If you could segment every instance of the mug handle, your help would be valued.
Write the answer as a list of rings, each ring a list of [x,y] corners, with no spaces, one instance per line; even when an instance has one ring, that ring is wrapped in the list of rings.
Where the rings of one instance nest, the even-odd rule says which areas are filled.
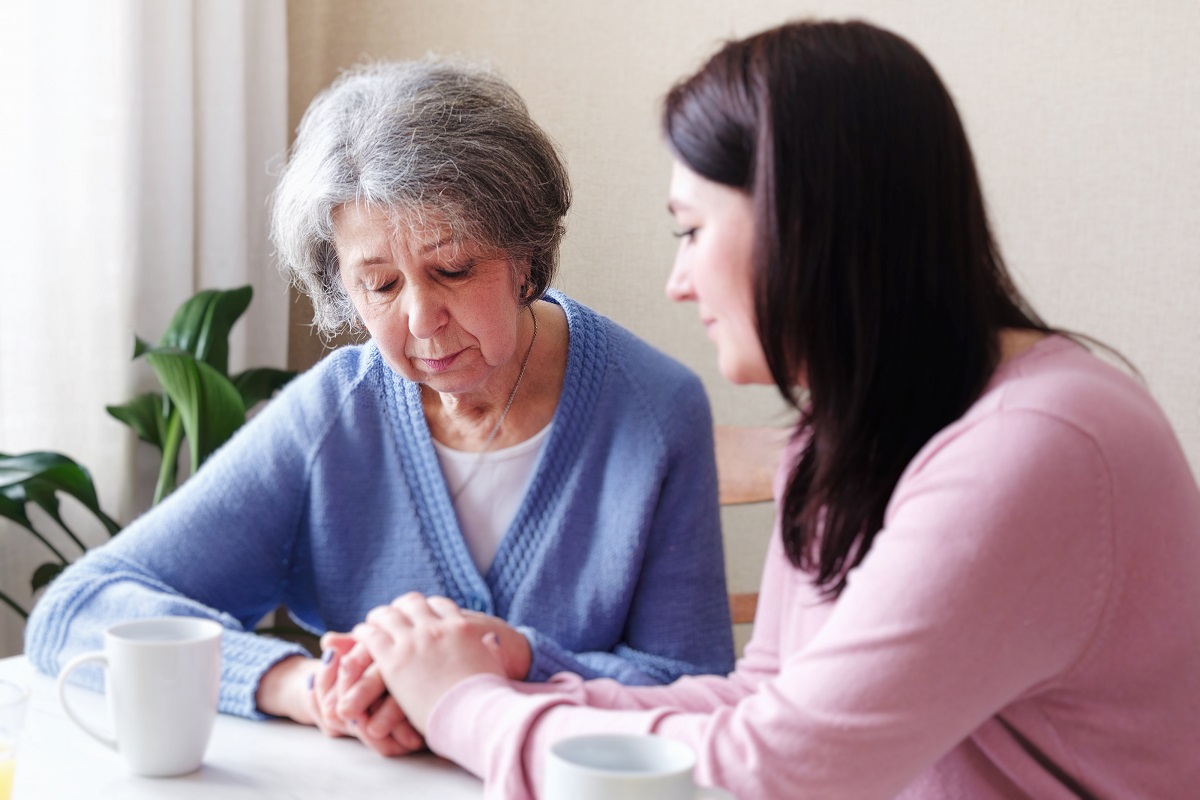
[[[57,680],[57,692],[60,704],[70,719],[85,732],[103,744],[115,751],[119,748],[115,739],[104,734],[85,722],[75,713],[67,702],[66,693],[67,679],[70,673],[85,663],[97,662],[108,668],[108,658],[105,653],[97,651],[82,654],[74,658],[62,669]]]

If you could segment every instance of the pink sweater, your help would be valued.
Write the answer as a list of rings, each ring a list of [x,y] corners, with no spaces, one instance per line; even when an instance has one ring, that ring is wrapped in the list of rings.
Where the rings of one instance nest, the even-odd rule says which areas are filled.
[[[485,778],[489,798],[526,798],[537,794],[546,746],[562,737],[589,732],[652,732],[688,743],[698,752],[697,782],[722,786],[742,800],[765,798],[1184,798],[1200,794],[1200,491],[1165,417],[1142,386],[1063,338],[1049,338],[1000,368],[977,403],[924,447],[902,476],[888,507],[884,529],[836,602],[822,603],[803,574],[788,564],[777,531],[767,557],[753,639],[731,676],[685,678],[669,686],[633,688],[561,674],[551,684],[525,685],[483,675],[460,683],[435,707],[426,737],[431,748]]]

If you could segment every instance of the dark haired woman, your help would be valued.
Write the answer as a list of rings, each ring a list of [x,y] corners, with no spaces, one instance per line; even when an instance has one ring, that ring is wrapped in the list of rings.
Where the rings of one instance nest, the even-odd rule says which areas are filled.
[[[667,97],[664,125],[675,161],[670,206],[683,238],[667,291],[674,300],[696,302],[726,378],[739,383],[774,383],[800,412],[796,435],[778,476],[778,528],[767,560],[753,639],[734,674],[641,689],[559,675],[549,686],[516,686],[504,680],[490,641],[471,634],[449,601],[410,595],[373,612],[357,631],[431,748],[485,777],[495,797],[524,797],[536,791],[546,745],[566,735],[594,732],[651,732],[686,742],[698,751],[698,781],[723,786],[742,798],[1184,797],[1200,787],[1200,492],[1168,422],[1143,387],[1042,322],[1016,292],[993,245],[970,150],[951,99],[929,63],[906,40],[863,23],[791,24],[729,45]]]

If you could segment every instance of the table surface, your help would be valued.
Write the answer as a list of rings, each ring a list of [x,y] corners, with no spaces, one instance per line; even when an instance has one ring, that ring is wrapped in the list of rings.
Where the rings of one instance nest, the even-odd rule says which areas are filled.
[[[179,778],[142,778],[129,773],[119,755],[87,736],[69,720],[58,702],[54,680],[35,672],[23,656],[0,660],[0,676],[29,686],[33,694],[18,748],[13,800],[58,800],[62,798],[98,797],[107,800],[160,800],[217,798],[269,800],[346,797],[435,798],[442,800],[477,799],[483,796],[483,783],[452,763],[428,754],[386,760],[352,739],[328,739],[313,728],[279,720],[260,722],[220,714],[217,720],[202,768]],[[104,696],[75,686],[67,688],[72,707],[81,716],[110,731]]]

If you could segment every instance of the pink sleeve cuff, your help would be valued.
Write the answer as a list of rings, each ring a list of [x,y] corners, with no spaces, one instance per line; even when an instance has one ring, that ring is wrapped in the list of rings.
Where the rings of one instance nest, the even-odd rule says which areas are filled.
[[[499,702],[502,706],[506,695],[516,697],[508,680],[493,674],[480,674],[459,682],[437,702],[430,714],[425,735],[427,744],[435,753],[454,761],[482,779],[486,776],[486,727],[474,724],[485,708]]]

